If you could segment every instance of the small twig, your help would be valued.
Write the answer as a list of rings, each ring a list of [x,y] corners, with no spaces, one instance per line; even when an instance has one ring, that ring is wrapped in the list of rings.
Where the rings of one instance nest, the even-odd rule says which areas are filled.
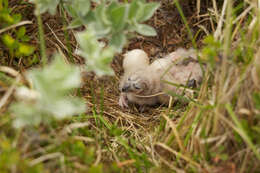
[[[31,21],[23,21],[16,24],[14,24],[12,25],[7,27],[0,30],[0,34],[1,34],[9,30],[20,26],[29,24],[33,24],[33,22]]]
[[[223,138],[227,138],[227,134],[222,135],[218,136],[217,136],[204,139],[202,139],[200,140],[200,144],[207,144],[215,142],[221,140]]]
[[[68,49],[67,48],[63,43],[58,37],[53,30],[48,24],[47,22],[46,24],[56,39],[68,53]]]
[[[168,111],[170,111],[171,106],[172,108],[173,102],[173,97],[171,96],[170,95],[168,107]]]
[[[85,127],[90,125],[90,123],[89,122],[85,122],[83,123],[73,123],[67,126],[62,130],[62,134],[65,134],[73,132],[72,131],[72,130]]]
[[[164,92],[160,92],[152,95],[144,95],[146,96],[138,95],[134,95],[134,96],[142,98],[146,98],[155,97],[156,96],[166,94]]]
[[[216,0],[212,0],[213,6],[214,11],[217,22],[219,22],[219,16],[217,7],[217,3]]]
[[[86,142],[94,142],[95,140],[89,137],[83,136],[74,136],[73,138],[77,140],[83,141]]]
[[[19,72],[7,66],[0,66],[0,71],[8,74],[12,76],[17,77],[18,74],[19,76]]]
[[[54,152],[56,153],[47,154],[39,157],[33,160],[29,163],[30,166],[34,166],[34,165],[38,164],[47,160],[53,159],[59,157],[60,157],[63,155],[59,152]]]
[[[96,152],[97,153],[97,157],[95,162],[94,164],[96,167],[99,163],[101,159],[102,152],[101,151],[100,145],[98,145],[98,148]]]
[[[19,75],[17,76],[15,81],[5,94],[0,101],[0,109],[4,106],[9,98],[13,92],[17,84],[20,80],[21,79],[21,75]]]
[[[136,160],[132,159],[131,160],[127,160],[122,162],[117,163],[117,165],[120,169],[121,168],[124,166],[132,164],[136,162]]]
[[[221,34],[222,28],[224,21],[225,12],[227,7],[227,2],[229,1],[225,0],[223,4],[221,15],[219,20],[217,28],[214,34],[214,38],[217,39],[218,39]]]
[[[232,23],[235,24],[240,20],[246,16],[253,8],[253,5],[251,5],[246,9],[234,20],[233,21]]]
[[[201,1],[199,0],[197,0],[197,5],[196,3],[197,11],[197,17],[201,16],[200,15],[201,3]]]

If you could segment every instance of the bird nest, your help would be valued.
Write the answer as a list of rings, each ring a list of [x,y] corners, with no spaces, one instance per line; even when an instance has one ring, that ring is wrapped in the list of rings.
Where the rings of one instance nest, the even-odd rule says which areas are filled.
[[[140,112],[136,106],[133,106],[129,109],[122,109],[118,104],[120,92],[118,87],[120,78],[123,73],[122,63],[123,59],[123,54],[130,50],[137,49],[143,49],[148,55],[151,62],[166,55],[180,47],[187,48],[193,47],[190,39],[189,39],[187,30],[175,6],[170,2],[165,1],[161,3],[161,7],[147,23],[155,28],[157,32],[157,37],[146,37],[138,35],[129,41],[127,46],[126,46],[121,54],[116,55],[111,65],[115,72],[115,76],[106,76],[99,78],[92,73],[88,73],[84,74],[84,85],[81,90],[89,107],[89,114],[94,109],[100,113],[101,112],[106,115],[107,118],[115,120],[122,119],[133,123],[131,124],[141,123],[136,126],[148,125],[146,127],[152,127],[152,123],[159,123],[158,119],[161,113],[168,109],[167,106],[160,106],[150,107],[143,112]],[[193,34],[198,33],[196,40],[198,46],[202,45],[202,40],[206,34],[202,32],[199,32],[201,28],[199,27],[203,24],[205,28],[210,28],[209,21],[202,21],[197,15],[195,5],[193,1],[185,1],[181,3],[183,10]],[[186,106],[181,104],[175,107],[177,108],[170,111],[184,111]],[[201,4],[201,11],[206,10],[206,4]]]

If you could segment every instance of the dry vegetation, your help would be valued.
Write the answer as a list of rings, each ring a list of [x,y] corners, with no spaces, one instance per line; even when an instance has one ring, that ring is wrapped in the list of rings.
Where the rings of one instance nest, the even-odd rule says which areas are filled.
[[[259,128],[260,122],[260,97],[256,106],[253,95],[260,92],[260,85],[259,64],[260,60],[259,13],[259,1],[248,2],[241,0],[234,3],[233,7],[239,7],[232,15],[229,0],[220,1],[210,0],[187,0],[180,3],[181,7],[197,46],[202,52],[202,59],[210,66],[205,72],[204,80],[195,102],[184,104],[180,102],[174,103],[173,107],[154,107],[141,114],[134,106],[129,110],[122,110],[118,105],[118,99],[119,95],[118,86],[119,79],[122,74],[122,54],[115,56],[112,65],[116,76],[99,78],[92,73],[86,73],[82,74],[84,81],[83,86],[77,93],[85,98],[88,110],[85,114],[74,116],[73,118],[40,126],[15,130],[11,125],[13,118],[7,111],[8,104],[15,98],[10,97],[0,109],[0,172],[163,172],[233,172],[260,172],[260,132]],[[154,16],[147,23],[155,28],[157,32],[157,37],[145,37],[138,35],[130,40],[124,51],[139,48],[143,49],[150,55],[151,59],[159,58],[179,47],[193,47],[192,42],[189,38],[189,33],[177,8],[171,0],[164,0]],[[78,64],[82,63],[82,59],[73,53],[77,45],[72,29],[64,32],[63,27],[70,19],[62,15],[61,10],[54,16],[43,14],[43,21],[48,55],[52,55],[57,50],[63,53],[67,60]],[[20,59],[14,58],[10,59],[7,51],[0,43],[0,65],[6,65],[20,72],[37,65],[39,61],[34,57],[39,57],[39,45],[37,37],[38,29],[36,19],[33,13],[33,5],[18,5],[17,0],[10,0],[9,4],[15,12],[21,13],[24,20],[30,20],[32,24],[26,25],[27,33],[32,39],[30,43],[36,46],[36,51],[33,56]],[[11,82],[0,80],[0,103],[2,103],[4,95],[9,92],[13,78],[9,77]],[[208,34],[214,35],[216,41],[202,42]],[[210,60],[211,54],[216,59],[216,64],[212,65]],[[221,10],[227,5],[228,10]]]

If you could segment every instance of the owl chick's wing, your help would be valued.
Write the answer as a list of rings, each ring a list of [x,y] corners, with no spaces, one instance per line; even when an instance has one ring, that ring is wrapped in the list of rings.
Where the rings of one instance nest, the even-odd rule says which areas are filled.
[[[202,70],[197,58],[197,54],[195,49],[185,49],[181,48],[181,49],[176,50],[174,56],[169,55],[167,58],[174,59],[174,64],[172,68],[170,68],[169,73],[172,78],[175,79],[178,84],[180,84],[184,85],[189,84],[189,81],[194,81],[198,84],[201,83],[202,78],[203,74]]]
[[[202,77],[202,71],[200,66],[197,60],[197,55],[195,50],[193,49],[186,49],[180,48],[165,57],[157,60],[153,62],[150,66],[153,70],[157,72],[157,75],[161,75],[161,78],[166,79],[170,81],[176,82],[176,83],[184,85],[190,79],[188,78],[200,81]]]
[[[153,69],[158,73],[154,73],[159,76],[160,74],[161,90],[166,91],[171,91],[177,93],[181,93],[183,88],[181,89],[178,87],[176,85],[181,85],[185,86],[192,87],[192,88],[197,86],[201,83],[203,74],[202,70],[199,63],[198,63],[196,51],[193,49],[186,49],[180,48],[173,52],[163,58],[157,60],[153,62],[149,67]],[[172,82],[170,83],[175,84],[177,84],[175,85],[171,85],[164,81]]]

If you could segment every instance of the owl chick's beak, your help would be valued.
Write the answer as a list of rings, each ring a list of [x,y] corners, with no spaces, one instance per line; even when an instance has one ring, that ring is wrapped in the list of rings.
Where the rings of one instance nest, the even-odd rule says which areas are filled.
[[[129,83],[125,83],[127,84],[124,84],[121,90],[123,91],[121,92],[128,92],[130,88],[130,84]]]

